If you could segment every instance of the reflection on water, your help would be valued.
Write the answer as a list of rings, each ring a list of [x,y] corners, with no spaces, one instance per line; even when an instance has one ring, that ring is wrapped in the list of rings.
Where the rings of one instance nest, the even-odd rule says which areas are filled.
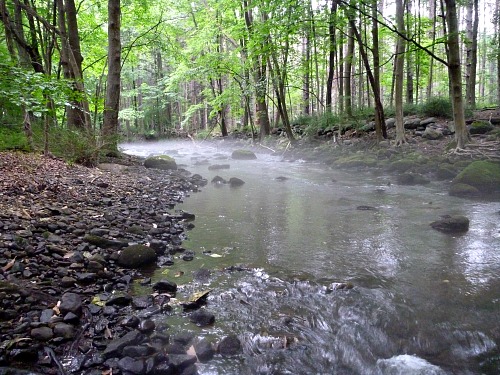
[[[195,229],[190,232],[184,246],[195,251],[198,257],[192,262],[177,261],[173,268],[185,272],[185,293],[202,286],[192,283],[192,271],[202,267],[215,270],[203,286],[213,288],[208,307],[217,315],[217,323],[212,329],[200,331],[190,326],[196,333],[215,338],[235,331],[244,341],[245,353],[241,358],[217,359],[200,367],[201,374],[317,374],[430,374],[449,373],[464,374],[497,373],[500,338],[500,209],[499,202],[475,202],[448,196],[438,184],[421,187],[390,185],[391,176],[376,176],[366,173],[347,173],[309,164],[281,162],[279,157],[259,153],[257,161],[220,160],[229,158],[230,150],[208,146],[196,148],[190,143],[171,143],[123,144],[127,152],[144,156],[155,153],[170,153],[189,170],[210,180],[216,175],[242,178],[246,184],[238,188],[208,185],[185,201],[181,208],[196,214]],[[463,214],[471,220],[470,230],[465,235],[451,236],[430,229],[429,223],[444,214]],[[327,285],[333,281],[352,282],[355,289],[328,292]],[[210,171],[207,164],[196,163],[206,159],[212,164],[229,163],[230,170]],[[222,269],[244,262],[253,271],[227,272]],[[221,256],[214,259],[207,251]],[[358,206],[371,206],[362,211]]]

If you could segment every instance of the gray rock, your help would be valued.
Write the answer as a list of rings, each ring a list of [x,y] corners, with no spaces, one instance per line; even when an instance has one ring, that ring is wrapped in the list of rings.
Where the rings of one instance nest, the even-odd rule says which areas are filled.
[[[48,323],[54,315],[54,310],[52,309],[43,309],[40,316],[40,322],[43,323]]]
[[[125,293],[120,292],[110,296],[110,297],[106,302],[106,306],[128,306],[132,300],[131,296]]]
[[[118,264],[123,267],[130,268],[137,268],[149,264],[156,262],[157,256],[155,250],[147,246],[141,245],[133,245],[127,247],[122,250],[118,259]]]
[[[30,333],[31,337],[39,341],[47,341],[53,338],[54,336],[52,329],[48,327],[40,327],[32,329]]]
[[[469,220],[467,217],[460,215],[445,215],[442,219],[432,222],[430,225],[432,228],[446,233],[459,233],[468,231],[469,227]]]
[[[420,122],[420,125],[425,127],[436,122],[437,121],[435,117],[430,117],[425,119]]]
[[[203,363],[203,362],[207,362],[211,360],[214,356],[215,355],[215,351],[212,344],[206,339],[202,339],[202,340],[195,344],[194,347],[195,351],[199,361]]]
[[[175,293],[177,290],[177,284],[168,280],[164,279],[163,279],[153,284],[152,289],[161,293],[163,292],[170,293]]]
[[[229,183],[231,187],[236,187],[241,186],[245,183],[244,181],[240,179],[235,177],[231,177],[229,180]]]
[[[144,162],[144,166],[147,168],[151,168],[163,170],[177,170],[177,165],[175,159],[169,156],[165,155],[160,155],[156,156],[148,157]]]
[[[218,352],[223,356],[231,356],[239,354],[242,352],[242,346],[240,341],[236,335],[231,335],[224,337],[220,342],[218,346]]]
[[[431,140],[438,140],[443,138],[444,136],[441,130],[432,128],[433,127],[427,127],[423,133],[422,136],[423,138]]]
[[[183,370],[196,363],[197,361],[197,357],[193,355],[177,354],[173,354],[169,355],[170,362],[175,368],[178,372],[182,372]]]
[[[128,374],[129,373],[140,375],[144,374],[145,366],[144,360],[140,359],[136,359],[129,357],[122,357],[118,362],[118,366],[123,372]]]
[[[128,346],[123,349],[122,354],[123,356],[128,357],[136,358],[139,357],[144,357],[150,355],[154,353],[154,349],[152,347],[143,345],[136,345],[132,346]]]
[[[257,156],[251,151],[249,150],[239,149],[233,151],[231,157],[232,159],[243,160],[252,160],[257,159]]]
[[[53,332],[56,337],[61,337],[65,339],[72,339],[75,335],[75,330],[73,326],[69,324],[65,323],[57,323],[54,328]]]
[[[407,129],[416,129],[420,126],[421,122],[421,119],[417,118],[409,118],[404,120],[404,128]]]
[[[228,164],[215,164],[208,167],[208,170],[215,170],[230,169],[230,165]]]
[[[103,353],[104,358],[110,358],[120,354],[124,347],[140,344],[144,338],[143,334],[136,330],[134,330],[129,332],[122,337],[114,340],[109,343]]]
[[[200,327],[208,326],[214,324],[215,320],[215,316],[211,313],[205,310],[206,309],[201,309],[190,314],[189,317],[190,321]]]
[[[75,293],[64,293],[61,299],[61,303],[59,307],[59,309],[62,314],[67,314],[65,313],[71,312],[78,316],[80,316],[82,311],[82,301],[81,296]]]
[[[385,120],[386,125],[387,129],[389,129],[394,128],[396,123],[396,119],[394,118],[389,118]]]

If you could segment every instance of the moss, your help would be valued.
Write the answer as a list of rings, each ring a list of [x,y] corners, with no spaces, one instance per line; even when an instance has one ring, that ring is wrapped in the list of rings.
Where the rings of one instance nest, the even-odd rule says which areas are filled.
[[[160,155],[156,156],[148,157],[144,162],[144,166],[147,168],[151,168],[163,170],[175,170],[177,169],[177,165],[175,159],[167,155]]]
[[[378,165],[378,161],[373,157],[359,154],[355,155],[344,157],[337,159],[334,163],[334,165],[340,168],[344,168],[346,169],[350,168],[369,167],[375,167]]]
[[[452,185],[449,190],[449,195],[453,196],[464,197],[476,197],[480,195],[480,191],[476,188],[470,185],[461,183],[457,183]]]
[[[419,162],[415,160],[411,159],[400,159],[402,160],[397,160],[390,163],[389,168],[388,166],[389,171],[398,172],[405,172],[410,171],[417,167],[419,164]]]
[[[483,161],[475,161],[468,165],[463,171],[459,173],[453,181],[453,184],[466,184],[474,187],[481,192],[489,193],[500,190],[500,164],[495,162]]]
[[[495,128],[487,121],[475,121],[471,124],[470,129],[470,134],[485,134],[489,132]]]
[[[87,235],[84,237],[84,241],[88,242],[89,244],[97,246],[101,248],[119,248],[127,246],[127,243],[123,242],[110,240],[99,236],[93,235]]]

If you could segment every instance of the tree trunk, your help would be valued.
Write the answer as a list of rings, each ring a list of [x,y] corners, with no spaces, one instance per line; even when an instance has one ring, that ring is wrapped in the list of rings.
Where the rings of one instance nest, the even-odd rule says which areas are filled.
[[[478,43],[477,39],[478,35],[479,17],[478,4],[478,0],[469,0],[467,4],[466,23],[466,32],[467,36],[466,51],[466,102],[473,110],[476,105],[476,101],[475,88],[477,79],[476,75],[477,65],[477,47]]]
[[[106,141],[109,142],[106,148],[110,153],[117,153],[118,129],[118,121],[120,94],[121,62],[120,15],[121,17],[120,0],[108,0],[108,71],[105,103],[103,125],[103,135],[107,138]]]
[[[348,117],[350,118],[353,116],[352,111],[352,63],[354,55],[354,48],[355,48],[353,27],[350,25],[348,25],[348,37],[347,51],[345,59],[345,67],[344,76],[345,81],[344,88],[345,110]]]
[[[329,42],[329,49],[328,70],[328,74],[326,90],[326,108],[327,112],[332,112],[332,98],[333,86],[334,74],[335,70],[334,63],[336,46],[335,33],[335,23],[334,16],[336,11],[337,5],[337,0],[330,0],[332,1],[330,10],[328,26]]]
[[[359,46],[360,52],[367,74],[374,95],[375,105],[375,126],[376,130],[377,140],[380,141],[387,138],[387,128],[386,130],[384,111],[379,92],[374,76],[372,72],[366,51],[362,48],[363,44],[361,37],[352,18],[350,18],[348,23],[350,23]]]
[[[396,0],[396,22],[398,31],[401,35],[398,37],[396,50],[395,73],[395,103],[396,135],[396,145],[399,146],[406,143],[403,120],[403,102],[404,68],[404,62],[405,40],[403,36],[406,35],[404,21],[404,11],[403,0]]]
[[[429,0],[429,6],[430,10],[429,12],[429,16],[432,21],[432,28],[430,34],[430,38],[432,42],[431,52],[434,53],[435,49],[436,31],[436,0]],[[429,67],[428,80],[426,94],[426,100],[429,101],[432,95],[433,78],[434,68],[434,58],[431,56],[429,56]]]
[[[410,46],[408,43],[408,48],[406,52],[407,56],[406,57],[407,65],[406,63],[407,68],[406,73],[407,76],[406,81],[407,90],[406,91],[407,95],[406,96],[406,100],[408,104],[414,104],[414,84],[413,79],[414,81],[413,64],[413,54],[410,50]],[[410,19],[412,16],[412,0],[406,0],[407,8],[406,12],[407,16],[407,24],[410,25]]]
[[[455,126],[455,139],[457,149],[462,149],[469,142],[470,138],[466,127],[464,111],[464,102],[462,92],[462,81],[460,59],[459,29],[458,24],[456,2],[455,0],[445,0],[446,8],[446,21],[448,28],[447,42],[448,50],[448,67],[450,82],[450,90],[452,95],[453,111],[453,115]]]

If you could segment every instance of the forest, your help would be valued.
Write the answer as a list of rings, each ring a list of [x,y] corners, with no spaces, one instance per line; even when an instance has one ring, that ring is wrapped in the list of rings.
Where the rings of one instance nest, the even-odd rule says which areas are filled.
[[[385,117],[396,117],[397,145],[405,142],[403,116],[426,109],[432,114],[447,116],[454,120],[456,146],[463,149],[469,140],[463,114],[476,108],[496,107],[500,101],[500,1],[472,0],[463,1],[409,0],[382,1],[224,0],[150,2],[142,0],[75,1],[1,0],[2,28],[0,43],[0,118],[1,148],[33,148],[57,153],[62,148],[73,160],[90,163],[100,151],[114,152],[120,140],[190,135],[206,136],[210,134],[226,136],[232,132],[244,132],[260,138],[268,136],[278,126],[289,139],[294,139],[294,125],[301,125],[305,133],[328,127],[360,126],[368,117],[375,120],[377,139],[386,139]]]

